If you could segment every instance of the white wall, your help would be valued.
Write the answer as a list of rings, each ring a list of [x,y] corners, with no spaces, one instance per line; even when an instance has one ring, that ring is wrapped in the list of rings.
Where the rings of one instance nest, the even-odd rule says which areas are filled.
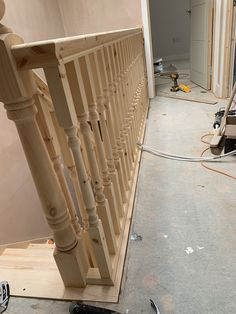
[[[89,33],[94,33],[126,28],[141,27],[142,23],[141,16],[141,5],[140,0],[70,0],[68,4],[68,0],[58,0],[59,2],[64,23],[66,35],[71,36]]]
[[[154,58],[161,57],[166,59],[187,58],[189,57],[190,49],[190,18],[188,13],[186,13],[190,6],[189,0],[150,0],[151,23],[152,27],[153,47],[153,52]]]
[[[12,28],[14,32],[23,37],[25,42],[56,38],[65,36],[64,26],[63,25],[59,7],[58,0],[5,0],[6,8],[6,12],[5,16],[3,20],[3,24],[5,24]]]

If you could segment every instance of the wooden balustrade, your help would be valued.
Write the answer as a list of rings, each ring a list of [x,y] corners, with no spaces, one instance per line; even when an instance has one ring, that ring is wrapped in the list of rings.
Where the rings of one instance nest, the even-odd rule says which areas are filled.
[[[146,74],[144,59],[143,39],[141,29],[134,29],[24,44],[19,37],[10,33],[3,25],[0,30],[0,100],[4,103],[9,118],[15,122],[39,194],[44,208],[46,218],[53,233],[56,245],[54,256],[65,285],[75,287],[85,287],[87,283],[110,285],[114,283],[120,256],[127,242],[125,231],[130,222],[127,218],[131,192],[135,183],[134,178],[139,158],[139,154],[136,143],[141,139],[143,135],[148,104]],[[42,68],[45,74],[47,84],[30,71],[37,68]],[[4,13],[3,1],[0,0],[0,20]]]

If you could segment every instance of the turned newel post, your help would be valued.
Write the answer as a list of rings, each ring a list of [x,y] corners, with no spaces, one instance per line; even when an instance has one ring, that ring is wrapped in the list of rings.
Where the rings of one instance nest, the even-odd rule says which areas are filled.
[[[53,233],[56,245],[54,253],[54,257],[65,285],[70,286],[82,287],[86,285],[86,268],[82,261],[78,247],[78,240],[71,224],[66,203],[44,144],[35,117],[37,112],[34,101],[33,95],[36,91],[30,71],[18,71],[11,52],[11,46],[22,43],[22,39],[15,34],[7,33],[3,33],[3,30],[9,30],[0,24],[0,63],[1,67],[0,76],[0,101],[3,102],[6,109],[8,118],[15,122],[22,145],[40,198],[47,221]],[[4,2],[0,0],[0,19],[3,17],[5,10]]]

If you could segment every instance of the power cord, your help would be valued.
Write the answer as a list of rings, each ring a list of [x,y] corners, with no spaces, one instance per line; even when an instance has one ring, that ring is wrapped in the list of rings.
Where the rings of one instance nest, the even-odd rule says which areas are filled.
[[[142,150],[159,157],[174,160],[181,161],[196,162],[200,162],[202,166],[208,170],[212,171],[236,180],[236,177],[223,171],[213,168],[210,167],[204,164],[206,162],[210,162],[219,161],[219,160],[235,154],[236,150],[229,152],[229,153],[217,156],[209,157],[203,157],[205,152],[206,152],[211,149],[210,148],[210,147],[205,148],[202,152],[200,156],[200,157],[183,156],[171,154],[159,151],[149,147],[140,143],[137,143],[137,146]],[[201,139],[202,142],[209,145],[210,143],[211,142],[205,140],[206,137],[212,136],[214,135],[210,133],[202,136]]]
[[[236,150],[229,152],[229,153],[217,156],[207,157],[200,157],[184,156],[167,153],[159,151],[150,147],[149,146],[138,143],[138,147],[144,151],[145,151],[156,156],[157,156],[168,159],[180,161],[197,162],[214,162],[232,155],[236,154]]]

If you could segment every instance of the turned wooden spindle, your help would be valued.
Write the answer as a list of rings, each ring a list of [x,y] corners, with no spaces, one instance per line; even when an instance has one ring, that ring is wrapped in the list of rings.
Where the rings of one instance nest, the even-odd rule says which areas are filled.
[[[89,225],[88,221],[88,217],[80,188],[77,175],[75,164],[72,153],[68,146],[68,141],[66,135],[64,131],[60,126],[56,117],[56,116],[55,112],[53,107],[53,110],[50,112],[52,120],[60,147],[62,154],[64,162],[69,172],[70,177],[72,181],[75,192],[77,202],[79,207],[79,211],[78,215],[80,215],[82,219],[83,225],[83,230],[87,230]]]
[[[85,243],[85,247],[87,252],[91,267],[97,267],[96,258],[92,246],[91,240],[88,233],[89,225],[88,215],[86,209],[82,195],[80,187],[76,169],[75,164],[72,153],[69,147],[68,148],[68,143],[66,135],[63,129],[59,125],[55,113],[53,105],[50,112],[53,123],[62,154],[64,163],[69,171],[70,178],[71,178],[77,202],[79,212],[76,213],[82,218],[83,233],[82,233]]]
[[[81,190],[89,221],[89,227],[88,232],[89,232],[101,278],[105,279],[112,284],[112,267],[106,240],[102,224],[97,214],[95,200],[91,185],[86,170],[81,152],[80,142],[77,133],[78,122],[70,87],[65,67],[64,65],[60,65],[44,69],[49,88],[51,94],[59,124],[64,129],[68,139],[68,144],[72,152],[74,159]]]
[[[112,116],[111,109],[111,101],[112,96],[110,92],[107,87],[109,85],[109,81],[108,76],[106,70],[105,58],[102,49],[96,53],[97,60],[96,63],[99,68],[99,72],[101,75],[102,88],[102,92],[104,103],[104,108],[105,110],[104,115],[106,115],[106,124],[109,135],[115,166],[118,174],[119,184],[123,203],[126,203],[127,199],[126,189],[126,185],[124,177],[124,161],[122,157],[119,153],[116,138],[116,125],[114,121],[113,121],[115,117]],[[108,155],[108,149],[105,145],[107,153]]]
[[[125,165],[125,173],[127,185],[127,190],[129,189],[128,182],[130,178],[130,173],[128,157],[129,154],[125,136],[123,121],[124,119],[124,115],[123,111],[124,109],[122,100],[120,96],[120,92],[118,88],[118,83],[116,79],[116,72],[115,63],[113,59],[113,55],[111,52],[111,48],[112,47],[108,46],[105,49],[105,55],[107,59],[109,67],[108,68],[110,76],[110,88],[113,93],[115,102],[114,105],[115,106],[111,109],[114,109],[115,115],[118,119],[118,130],[120,138],[121,151],[122,151],[124,155]]]
[[[111,62],[108,47],[106,47],[102,50],[103,59],[105,63],[105,68],[107,72],[108,80],[109,83],[107,87],[107,91],[109,91],[110,101],[111,105],[109,109],[110,109],[110,113],[114,118],[113,122],[115,122],[113,126],[116,133],[117,150],[121,159],[123,174],[125,186],[126,190],[129,190],[128,172],[127,165],[127,157],[126,159],[127,151],[122,132],[122,121],[120,109],[120,104],[118,103],[117,94],[116,88],[113,81],[114,81]]]
[[[140,128],[140,124],[139,124],[137,115],[139,107],[138,107],[136,99],[136,92],[135,81],[134,76],[136,79],[136,77],[132,71],[133,71],[135,62],[134,57],[137,53],[133,46],[132,49],[134,51],[134,55],[131,55],[129,49],[132,39],[129,38],[121,42],[120,49],[123,54],[124,58],[122,59],[124,60],[123,67],[123,74],[125,78],[127,87],[129,92],[129,101],[130,105],[129,110],[129,115],[132,122],[132,138],[134,157],[135,161],[138,154],[137,155],[137,150],[136,146],[137,138],[136,133],[137,135],[137,129]]]
[[[114,188],[115,195],[116,201],[120,215],[121,217],[123,214],[123,206],[122,201],[121,190],[118,179],[118,174],[116,169],[114,160],[112,152],[112,146],[107,126],[105,112],[105,103],[106,101],[103,92],[102,75],[100,71],[97,52],[90,55],[90,61],[92,64],[91,73],[96,77],[93,81],[95,86],[97,95],[97,99],[98,111],[100,119],[100,124],[106,156],[108,169]]]
[[[123,133],[126,143],[128,151],[127,159],[128,161],[129,171],[129,175],[130,175],[133,168],[133,159],[132,142],[130,132],[129,122],[128,111],[128,105],[125,98],[125,94],[126,92],[124,86],[123,78],[121,74],[121,67],[119,55],[119,51],[117,48],[117,43],[112,44],[110,48],[112,59],[113,64],[114,62],[114,67],[115,79],[119,96],[120,101],[122,105],[123,113],[122,117],[123,127]]]
[[[103,187],[103,183],[95,152],[94,145],[92,139],[93,135],[90,127],[88,123],[88,118],[89,106],[84,84],[83,77],[80,64],[77,59],[66,66],[66,69],[68,73],[68,80],[72,93],[74,104],[80,127],[81,136],[82,135],[87,157],[93,185],[97,207],[98,214],[101,220],[102,221],[108,247],[111,254],[115,254],[117,247],[115,236],[114,227],[112,222],[111,213],[110,209],[109,204],[105,196]]]
[[[97,208],[98,214],[103,224],[103,226],[106,237],[108,247],[111,254],[115,254],[117,247],[114,230],[114,226],[113,226],[110,208],[108,201],[105,196],[101,177],[97,161],[95,157],[95,153],[94,148],[91,141],[91,131],[90,127],[88,123],[88,117],[85,113],[84,115],[78,115],[78,120],[80,124],[81,133],[84,138],[85,145],[86,151],[88,157],[91,174],[93,183],[95,198],[97,204]]]
[[[136,97],[137,91],[136,81],[137,77],[134,72],[134,64],[135,62],[130,51],[130,45],[132,45],[133,38],[129,39],[125,39],[123,48],[125,53],[126,59],[126,64],[125,75],[126,75],[130,90],[130,101],[132,104],[132,111],[134,122],[134,126],[133,130],[135,142],[137,143],[137,133],[140,126],[139,124],[138,117],[138,112],[139,108],[137,102],[137,95]],[[134,50],[133,46],[132,49]]]
[[[90,123],[91,123],[96,145],[96,147],[98,154],[98,161],[100,168],[102,176],[104,189],[104,193],[106,196],[109,203],[110,210],[114,229],[116,234],[120,234],[121,229],[117,202],[114,191],[113,184],[109,175],[106,157],[104,145],[101,136],[101,131],[99,127],[101,127],[99,116],[97,109],[97,94],[96,83],[98,80],[95,71],[92,70],[91,59],[88,54],[85,58],[81,58],[80,61],[83,79],[87,84],[83,86],[85,88],[85,92],[87,96]]]
[[[43,138],[45,142],[49,155],[53,163],[54,169],[56,173],[63,192],[66,200],[70,215],[71,219],[72,225],[78,237],[81,237],[82,227],[81,229],[76,211],[68,185],[65,178],[64,170],[64,166],[62,162],[61,152],[54,127],[50,112],[49,107],[43,93],[39,89],[34,97],[36,106],[38,111],[37,117],[37,121]]]
[[[129,93],[128,82],[126,82],[125,69],[125,53],[122,48],[123,46],[123,41],[119,41],[121,42],[117,42],[115,46],[116,48],[118,59],[119,57],[120,76],[123,89],[124,100],[126,104],[127,116],[127,126],[131,144],[132,156],[132,161],[135,162],[135,155],[137,150],[137,146],[135,142],[134,131],[134,122],[133,113],[132,102],[129,101]]]
[[[35,116],[37,111],[35,105],[33,95],[36,89],[33,83],[32,74],[30,71],[18,72],[11,51],[11,46],[24,42],[21,38],[15,35],[9,33],[3,34],[2,32],[5,28],[1,25],[0,44],[0,58],[2,63],[0,74],[0,101],[4,103],[7,113],[9,119],[15,122],[22,145],[43,207],[48,224],[52,231],[56,246],[54,253],[54,257],[65,285],[73,287],[84,287],[86,284],[86,270],[83,265],[77,237],[70,222],[67,206],[49,157],[38,127]],[[1,13],[1,19],[5,10],[3,5],[3,1],[0,1]],[[66,267],[70,263],[70,268]]]
[[[119,74],[119,68],[117,54],[118,53],[115,49],[114,45],[112,45],[108,47],[108,58],[110,58],[110,62],[111,66],[113,81],[115,86],[116,92],[117,97],[116,98],[119,105],[120,110],[121,120],[120,130],[121,134],[122,144],[125,150],[126,162],[127,168],[127,172],[128,180],[132,179],[131,178],[132,164],[132,156],[131,158],[132,153],[128,131],[127,124],[127,115],[126,108],[123,95],[124,91],[123,92],[122,87],[121,80]]]
[[[78,183],[74,188],[76,195],[79,208],[74,206],[74,203],[72,199],[71,193],[68,186],[67,180],[65,180],[64,170],[64,163],[68,169],[70,174],[72,173],[71,168],[75,168],[73,157],[68,147],[66,136],[63,130],[59,125],[56,118],[54,108],[48,88],[44,81],[38,76],[34,73],[34,78],[36,82],[37,86],[37,92],[34,97],[38,111],[37,120],[43,138],[50,156],[58,172],[58,177],[68,205],[72,217],[72,224],[77,232],[82,228],[77,225],[78,217],[82,217],[83,223],[83,229],[86,230],[85,225],[88,226],[87,220],[87,216],[83,202],[82,198],[81,193],[77,193]],[[73,184],[75,180],[75,175],[71,175],[72,180]],[[64,179],[63,180],[62,175],[64,175]],[[63,157],[63,163],[61,162]]]

